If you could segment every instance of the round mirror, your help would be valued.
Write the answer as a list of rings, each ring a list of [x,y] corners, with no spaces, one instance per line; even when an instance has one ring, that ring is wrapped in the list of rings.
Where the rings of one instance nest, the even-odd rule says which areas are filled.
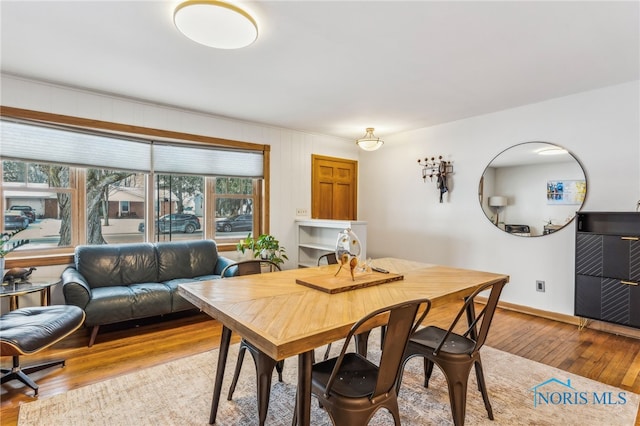
[[[510,147],[496,156],[486,168],[481,178],[479,188],[479,201],[486,216],[493,225],[504,231],[517,236],[538,236],[550,234],[569,224],[580,209],[585,200],[587,185],[586,176],[582,167],[576,158],[564,148],[554,144],[543,142],[527,142]]]

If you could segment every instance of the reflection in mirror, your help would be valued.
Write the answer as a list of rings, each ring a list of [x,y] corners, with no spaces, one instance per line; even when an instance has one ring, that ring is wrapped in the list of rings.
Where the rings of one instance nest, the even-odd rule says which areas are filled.
[[[479,191],[479,200],[484,213],[491,223],[506,232],[520,236],[539,236],[553,233],[570,223],[583,204],[586,194],[586,176],[582,167],[576,158],[564,148],[550,143],[542,142],[527,142],[510,147],[496,156],[486,168],[480,180]]]

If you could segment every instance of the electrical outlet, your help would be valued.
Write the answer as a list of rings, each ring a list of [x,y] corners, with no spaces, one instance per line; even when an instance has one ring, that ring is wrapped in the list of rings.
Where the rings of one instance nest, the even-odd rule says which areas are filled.
[[[545,281],[541,280],[536,280],[536,291],[541,292],[545,292]]]
[[[308,210],[305,208],[297,208],[296,211],[296,216],[299,216],[304,217],[308,216]]]

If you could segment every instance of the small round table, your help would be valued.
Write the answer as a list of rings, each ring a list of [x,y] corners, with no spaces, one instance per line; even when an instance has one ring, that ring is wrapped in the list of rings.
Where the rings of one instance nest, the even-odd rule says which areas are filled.
[[[0,288],[0,298],[6,297],[10,297],[10,310],[14,310],[19,307],[18,298],[20,296],[36,292],[40,292],[41,304],[43,306],[47,306],[50,304],[51,296],[51,287],[61,282],[60,277],[56,278],[48,278],[32,279],[25,281],[18,280],[11,282],[3,282]]]

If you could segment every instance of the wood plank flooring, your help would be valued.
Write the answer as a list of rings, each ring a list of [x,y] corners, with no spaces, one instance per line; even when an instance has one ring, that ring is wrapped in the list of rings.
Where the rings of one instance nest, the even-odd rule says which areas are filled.
[[[87,347],[88,330],[81,329],[63,341],[35,355],[22,357],[21,362],[26,365],[44,360],[66,358],[66,367],[49,369],[31,375],[40,386],[40,398],[45,398],[93,383],[216,348],[219,344],[221,325],[202,313],[191,313],[102,328],[92,349]],[[580,331],[576,326],[511,311],[498,309],[487,342],[489,346],[640,394],[640,340],[588,329]],[[20,405],[32,401],[33,391],[16,380],[0,386],[0,425],[9,426],[17,424]],[[455,306],[433,309],[428,316],[428,322],[446,326],[457,310]],[[11,357],[2,357],[2,367],[11,367]],[[636,420],[636,425],[640,425],[640,415]]]

